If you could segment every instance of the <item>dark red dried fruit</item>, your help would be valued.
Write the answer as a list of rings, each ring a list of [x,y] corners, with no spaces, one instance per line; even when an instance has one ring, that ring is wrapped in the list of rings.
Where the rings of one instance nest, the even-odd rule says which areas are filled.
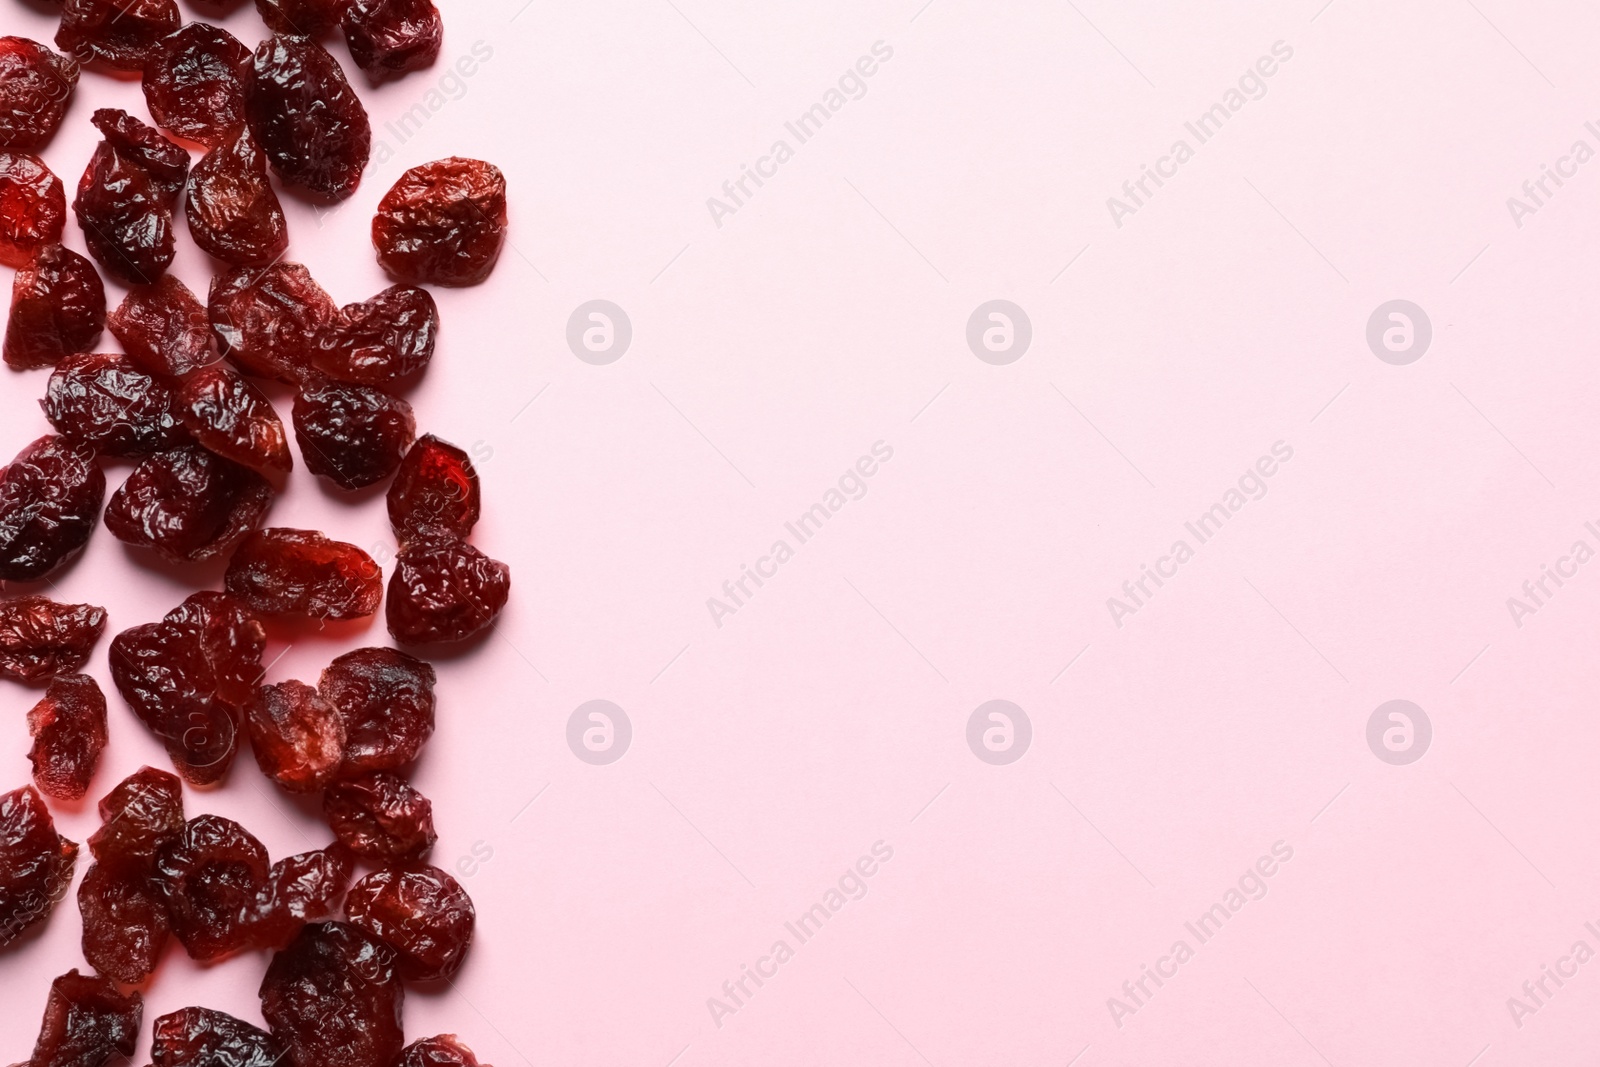
[[[426,858],[437,838],[433,824],[431,802],[395,774],[380,772],[352,780],[336,782],[326,789],[323,800],[324,815],[338,840],[357,856],[379,863],[417,861]]]
[[[369,647],[349,652],[335,659],[322,673],[318,691],[336,711],[343,724],[345,738],[340,776],[350,778],[381,771],[397,771],[414,762],[434,730],[436,673],[430,664],[395,649]]]
[[[429,528],[414,535],[399,549],[389,587],[386,614],[389,632],[402,644],[427,644],[465,640],[487,629],[496,619],[509,598],[510,567],[492,559],[458,537]]]
[[[287,224],[281,205],[268,178],[265,159],[246,132],[232,142],[213,148],[192,171],[186,208],[190,234],[203,251],[230,264],[251,266],[272,263],[287,250],[289,239]]]
[[[251,51],[223,28],[203,23],[190,23],[161,42],[156,55],[144,69],[143,90],[151,115],[160,126],[174,134],[210,146],[226,143],[246,128],[246,94],[251,75]]]
[[[257,10],[264,23],[276,33],[319,37],[339,25],[341,13],[350,0],[254,0]]]
[[[53,365],[69,354],[91,350],[102,334],[106,316],[106,299],[103,285],[91,262],[79,254],[58,244],[45,247],[14,276],[11,305],[4,341],[4,361],[18,371]]]
[[[76,556],[88,542],[98,519],[105,492],[105,476],[88,451],[59,436],[50,435],[30,443],[0,474],[0,580],[33,581],[45,578]]]
[[[256,900],[267,883],[270,868],[265,847],[241,825],[223,817],[206,814],[190,820],[180,835],[164,844],[157,852],[154,877],[166,903],[172,929],[193,959],[213,960],[247,947]]]
[[[303,265],[280,262],[264,269],[236,268],[215,276],[209,294],[209,317],[222,354],[233,361],[245,374],[295,383],[309,369],[312,340],[337,316],[337,307]]]
[[[66,0],[60,27],[55,37],[56,44],[82,62],[98,61],[113,69],[137,71],[158,54],[161,40],[180,28],[181,16],[174,0]]]
[[[154,281],[168,269],[176,253],[170,199],[141,163],[102,143],[95,152],[79,184],[73,206],[89,252],[108,274],[127,285]]]
[[[43,146],[59,127],[79,79],[79,65],[73,58],[59,54],[39,43],[22,37],[8,36],[0,39],[0,149],[31,151]]]
[[[0,677],[25,682],[37,682],[79,670],[86,662],[104,630],[106,615],[104,608],[83,604],[61,604],[39,595],[26,595],[0,602]]]
[[[0,795],[0,948],[9,944],[28,929],[45,919],[70,886],[79,846],[58,834],[46,805],[32,785]]]
[[[184,424],[199,443],[219,455],[249,467],[287,472],[293,467],[284,425],[269,401],[255,386],[226,364],[217,363],[186,375],[180,386],[179,405]]]
[[[250,129],[274,169],[285,181],[334,199],[346,199],[358,186],[370,156],[371,134],[367,112],[334,57],[308,37],[277,34],[262,42],[254,55],[253,80],[248,107]]]
[[[120,871],[97,864],[90,867],[78,889],[78,901],[83,923],[82,947],[85,958],[97,972],[124,984],[141,985],[155,969],[171,931],[164,897],[146,874]]]
[[[202,562],[225,554],[260,524],[274,497],[273,487],[259,474],[196,445],[152,456],[140,463],[111,498],[105,513],[106,528],[121,541],[153,550],[172,562]]]
[[[331,382],[316,382],[305,385],[295,399],[292,418],[296,439],[307,469],[346,489],[358,489],[374,484],[394,473],[414,438],[415,419],[409,403],[373,387]]]
[[[472,1050],[460,1042],[456,1035],[446,1034],[418,1040],[405,1048],[397,1067],[489,1067],[489,1065],[480,1065]]]
[[[188,152],[161,134],[158,130],[120,109],[102,108],[93,113],[91,122],[103,135],[107,146],[148,173],[156,187],[167,198],[167,206],[171,207],[186,183],[189,166]]]
[[[436,302],[426,290],[397,284],[367,301],[344,306],[334,322],[318,336],[312,358],[317,370],[338,381],[383,386],[418,373],[432,360],[437,341],[439,318]]]
[[[185,826],[180,779],[170,773],[146,766],[120,783],[98,803],[98,811],[103,825],[89,839],[90,850],[100,867],[138,878],[147,877],[152,869],[155,854],[161,845],[177,836]]]
[[[485,162],[456,156],[408,169],[382,199],[373,223],[373,240],[380,264],[397,279],[415,284],[429,283],[456,286],[478,284],[489,276],[501,252],[507,229],[506,180],[498,168]]]
[[[354,864],[353,857],[341,846],[335,844],[330,848],[298,854],[277,862],[271,869],[266,890],[258,900],[257,917],[252,930],[252,941],[258,947],[280,948],[289,943],[306,923],[323,920],[337,913],[339,905],[350,885]]]
[[[52,681],[44,698],[28,712],[28,725],[34,743],[29,753],[36,787],[47,796],[64,801],[80,800],[85,794],[107,740],[106,700],[94,678],[80,674],[59,677]]]
[[[334,541],[319,532],[272,527],[254,533],[242,542],[230,562],[224,582],[228,591],[260,614],[338,620],[364,617],[375,613],[382,596],[382,570],[368,554],[352,544]]]
[[[246,711],[246,723],[255,757],[263,773],[287,791],[295,793],[315,793],[327,785],[339,769],[346,738],[344,721],[316,689],[297,680],[262,687],[255,703]]]
[[[155,282],[132,287],[123,301],[107,320],[108,327],[121,343],[132,361],[150,373],[181,376],[217,360],[206,310],[190,290],[173,275],[165,275]]]
[[[437,528],[462,539],[468,536],[480,516],[481,496],[478,478],[473,464],[465,451],[430,434],[420,438],[406,455],[388,492],[387,503],[389,518],[397,538],[404,543],[429,528]]]
[[[433,981],[450,978],[459,971],[473,938],[475,910],[469,895],[453,877],[437,867],[422,865],[412,867],[383,869],[358,880],[350,890],[346,902],[348,921],[397,950],[397,967],[403,978],[412,981]]]
[[[296,1065],[352,1067],[392,1067],[402,1049],[403,985],[393,969],[394,951],[348,923],[330,922],[306,925],[287,948],[275,954],[260,987],[262,1013],[275,1036],[288,1048],[289,1058]]]
[[[24,153],[0,152],[0,263],[16,268],[24,268],[44,247],[60,243],[65,221],[65,198],[62,183],[38,157]]]
[[[53,981],[29,1067],[103,1067],[117,1057],[131,1058],[142,1020],[142,999],[138,991],[123,995],[110,979],[83,975],[75,969]]]
[[[439,53],[443,34],[442,19],[432,0],[353,0],[346,9],[342,21],[343,31],[353,60],[375,82],[433,65]]]
[[[67,357],[51,373],[42,407],[51,424],[66,438],[101,454],[120,456],[146,455],[182,447],[190,437],[182,423],[177,398],[165,380],[152,376],[121,355],[84,353]]]
[[[220,1011],[196,1007],[189,1007],[155,1019],[151,1055],[154,1067],[274,1067],[283,1057],[283,1050],[271,1035],[257,1027]]]

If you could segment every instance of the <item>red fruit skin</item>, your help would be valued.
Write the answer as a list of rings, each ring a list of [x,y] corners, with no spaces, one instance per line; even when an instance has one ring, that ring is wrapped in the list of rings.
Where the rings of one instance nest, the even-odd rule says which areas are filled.
[[[452,1033],[418,1040],[405,1048],[397,1067],[480,1067],[479,1062],[471,1049],[467,1047]]]
[[[336,381],[379,386],[386,386],[417,374],[429,364],[436,348],[439,324],[437,305],[427,290],[396,284],[367,301],[344,306],[333,323],[318,335],[311,359],[317,371]]]
[[[430,527],[440,529],[458,538],[466,539],[481,514],[481,493],[477,472],[465,451],[430,434],[419,439],[406,455],[387,494],[387,510],[396,536],[403,544]]]
[[[190,161],[187,151],[161,134],[158,130],[120,109],[102,108],[92,113],[91,122],[103,134],[106,145],[148,173],[156,187],[166,197],[166,207],[171,208],[185,185]]]
[[[319,38],[340,24],[341,15],[350,0],[254,0],[257,11],[268,28],[277,33]]]
[[[450,979],[460,970],[472,941],[475,922],[475,908],[468,894],[452,876],[435,866],[419,865],[413,867],[385,868],[357,881],[346,898],[347,921],[396,949],[398,972],[408,981],[426,982]]]
[[[134,286],[107,321],[110,330],[122,344],[129,358],[148,373],[178,377],[217,361],[206,310],[190,290],[177,278],[166,274],[155,282]]]
[[[259,1028],[223,1012],[197,1007],[190,1007],[155,1019],[153,1031],[151,1056],[153,1067],[274,1067],[284,1056],[283,1050],[272,1036]]]
[[[57,833],[47,806],[32,785],[0,795],[0,948],[6,946],[34,925],[45,920],[70,887],[78,846]]]
[[[235,268],[215,276],[209,292],[208,314],[221,353],[246,374],[293,383],[305,375],[310,366],[312,339],[336,317],[338,308],[303,265],[281,262],[265,269]]]
[[[165,902],[157,886],[143,873],[127,873],[95,864],[90,867],[78,889],[78,901],[83,923],[82,948],[86,960],[100,974],[128,985],[140,985],[153,973],[171,932]]]
[[[85,795],[107,740],[106,700],[93,677],[81,674],[58,677],[50,685],[44,698],[28,712],[28,726],[34,743],[29,754],[36,786],[45,795],[60,801],[77,801]]]
[[[68,355],[91,350],[100,338],[106,319],[106,296],[100,277],[88,259],[58,244],[44,247],[14,276],[11,303],[4,341],[4,361],[11,369],[24,370],[53,365]]]
[[[263,773],[288,792],[306,794],[318,792],[332,781],[340,766],[346,740],[345,724],[333,707],[313,688],[296,680],[261,687],[257,700],[246,711],[246,723],[255,757]]]
[[[143,71],[143,92],[151,114],[159,126],[178,136],[212,147],[231,141],[246,128],[246,95],[251,76],[251,51],[221,27],[193,22],[161,41],[155,55]]]
[[[373,559],[355,545],[330,540],[318,532],[274,527],[253,533],[239,545],[225,575],[226,590],[260,614],[336,620],[366,617],[375,613],[382,597],[382,571]]]
[[[47,144],[59,127],[79,79],[79,65],[75,59],[58,54],[40,43],[21,37],[0,37],[0,150],[33,151]]]
[[[225,363],[217,363],[186,375],[180,386],[178,402],[184,424],[197,442],[219,455],[245,466],[260,470],[291,471],[293,463],[284,425],[269,401],[256,387]]]
[[[203,562],[226,554],[260,524],[274,497],[274,489],[260,474],[195,445],[150,457],[139,464],[112,497],[105,512],[106,528],[122,542],[153,550],[164,558],[177,563]]]
[[[354,857],[338,843],[326,849],[303,853],[278,861],[271,869],[266,890],[258,900],[257,918],[252,929],[252,942],[257,947],[279,949],[290,943],[306,923],[323,920],[336,915],[350,884],[354,866]]]
[[[172,929],[192,958],[203,961],[217,959],[248,947],[255,902],[266,885],[270,867],[266,851],[259,841],[239,824],[216,815],[202,815],[188,821],[182,833],[164,844],[156,854],[154,880],[166,903]]]
[[[252,86],[247,107],[250,129],[275,172],[285,181],[334,200],[348,198],[358,186],[370,156],[371,134],[367,112],[335,59],[311,38],[279,33],[261,43],[254,56]]]
[[[477,160],[453,157],[408,169],[381,200],[373,224],[373,240],[381,266],[399,281],[461,287],[483,282],[493,270],[505,240],[507,228],[506,179],[496,166]]]
[[[43,596],[29,594],[0,602],[0,677],[22,682],[35,683],[78,671],[86,662],[104,630],[106,615],[104,608],[83,604],[70,605],[57,603]]]
[[[296,1065],[351,1067],[393,1067],[402,1049],[403,985],[394,970],[394,951],[348,923],[330,922],[306,925],[287,948],[275,954],[260,987],[262,1013],[275,1036],[289,1048],[289,1058]]]
[[[432,65],[437,59],[442,42],[443,26],[439,11],[431,0],[353,0],[346,9],[342,21],[343,31],[353,59],[375,83]]]
[[[179,29],[181,16],[174,0],[66,0],[61,23],[55,38],[56,45],[83,63],[96,62],[117,70],[138,71],[157,54],[161,39]]]
[[[378,863],[420,861],[426,858],[437,838],[433,823],[431,802],[396,775],[383,772],[345,781],[335,782],[325,790],[323,800],[324,815],[339,842],[357,856]]]
[[[103,1067],[119,1057],[131,1058],[142,1020],[142,999],[138,991],[124,994],[107,978],[83,975],[75,969],[53,980],[29,1067]]]
[[[98,865],[116,873],[140,879],[148,877],[152,871],[155,853],[162,844],[178,835],[185,825],[180,779],[170,773],[146,766],[123,780],[99,802],[98,810],[102,825],[89,839],[89,847]]]
[[[390,632],[401,644],[418,645],[458,642],[478,635],[493,624],[509,599],[510,567],[492,559],[459,538],[436,529],[425,529],[408,540],[397,555],[388,591],[386,618]]]
[[[35,581],[48,577],[77,555],[87,543],[97,522],[105,492],[105,475],[84,448],[53,434],[32,442],[0,474],[0,581]]]
[[[279,259],[288,248],[289,237],[285,215],[269,180],[264,157],[245,132],[233,141],[213,148],[191,172],[186,214],[191,235],[205,253],[236,266],[263,266]]]
[[[177,398],[165,380],[152,376],[121,355],[85,353],[66,357],[51,374],[42,407],[48,420],[66,439],[99,454],[118,456],[143,456],[178,448],[189,442],[189,435],[182,423]]]
[[[59,244],[64,229],[66,205],[62,183],[38,157],[24,153],[0,152],[0,263],[15,268],[25,267],[46,246]]]
[[[338,777],[354,778],[381,771],[399,771],[416,760],[435,728],[435,671],[430,664],[395,649],[371,647],[352,651],[335,659],[322,674],[318,690],[341,719],[345,739]]]
[[[408,402],[372,387],[330,382],[306,383],[297,395],[291,415],[296,437],[306,469],[346,489],[358,489],[381,482],[396,470],[415,437],[415,417]]]
[[[168,270],[176,252],[169,198],[148,171],[136,161],[103,142],[95,152],[79,184],[73,208],[90,254],[112,278],[128,285],[153,282]]]

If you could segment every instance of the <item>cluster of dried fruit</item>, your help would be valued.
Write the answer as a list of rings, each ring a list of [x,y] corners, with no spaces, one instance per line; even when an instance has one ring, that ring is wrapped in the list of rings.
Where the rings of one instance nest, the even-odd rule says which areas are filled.
[[[115,538],[177,564],[227,558],[224,591],[196,591],[159,621],[122,630],[110,643],[110,675],[123,701],[167,750],[177,775],[145,766],[104,796],[78,896],[89,976],[74,970],[54,980],[30,1067],[97,1067],[134,1053],[146,983],[171,937],[202,962],[257,948],[275,953],[259,991],[268,1031],[217,1011],[189,1007],[156,1020],[151,1058],[158,1067],[267,1067],[285,1059],[296,1067],[478,1067],[473,1054],[450,1034],[403,1044],[403,983],[449,979],[462,965],[476,922],[471,898],[449,874],[425,862],[435,840],[431,803],[404,778],[435,728],[434,669],[399,649],[365,647],[333,659],[316,683],[261,684],[268,629],[280,621],[369,618],[385,603],[389,632],[407,647],[464,641],[491,627],[509,597],[509,570],[468,543],[481,509],[478,478],[465,451],[417,430],[411,406],[398,395],[433,359],[440,312],[424,285],[476,285],[495,267],[507,226],[505,179],[492,164],[454,157],[410,169],[382,199],[371,230],[378,260],[398,284],[341,309],[288,252],[289,227],[271,176],[321,199],[346,199],[362,180],[372,140],[366,111],[336,59],[315,39],[338,28],[372,83],[430,65],[443,33],[433,0],[254,0],[270,34],[253,53],[221,27],[183,22],[174,0],[62,0],[57,52],[26,38],[0,37],[0,262],[17,268],[2,354],[13,370],[51,369],[41,405],[52,429],[0,470],[0,582],[47,580],[84,549],[101,514]],[[0,677],[47,687],[28,717],[34,784],[0,795],[0,949],[46,919],[70,888],[79,846],[58,834],[44,799],[84,798],[107,740],[107,699],[83,668],[107,627],[104,610],[28,594],[0,600]],[[365,551],[314,531],[261,527],[292,460],[286,425],[254,379],[282,381],[295,389],[291,425],[307,471],[350,491],[392,480],[386,506],[400,548],[385,595],[382,568]],[[332,844],[275,862],[243,825],[212,814],[185,817],[182,783],[213,785],[227,776],[244,734],[267,778],[291,794],[320,793]],[[153,125],[115,108],[93,112],[100,140],[70,202],[90,258],[62,245],[68,205],[63,184],[36,154],[61,125],[82,65],[139,73]],[[180,204],[195,244],[220,264],[203,302],[171,272]],[[105,456],[131,459],[131,471],[106,503]],[[97,265],[129,291],[110,312]],[[95,351],[108,328],[123,352]],[[185,142],[205,150],[193,168]]]

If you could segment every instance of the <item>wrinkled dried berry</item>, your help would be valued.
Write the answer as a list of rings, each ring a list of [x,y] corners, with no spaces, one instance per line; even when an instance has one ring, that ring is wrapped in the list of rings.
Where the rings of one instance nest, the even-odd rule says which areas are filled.
[[[413,981],[434,981],[453,977],[461,967],[473,937],[476,913],[469,895],[453,877],[437,867],[422,865],[414,867],[384,869],[360,879],[350,890],[346,902],[347,920],[397,950],[397,967],[403,978]]]
[[[15,268],[24,268],[44,247],[60,243],[65,221],[65,198],[62,183],[38,157],[22,153],[0,152],[0,263]]]
[[[255,6],[264,23],[276,33],[300,35],[310,37],[320,37],[339,25],[341,13],[350,0],[255,0]]]
[[[88,541],[97,522],[105,492],[105,476],[91,455],[62,436],[45,436],[28,445],[0,474],[0,580],[33,581],[47,577],[77,555]]]
[[[289,943],[306,923],[323,920],[336,914],[350,884],[354,865],[353,857],[341,846],[336,844],[326,849],[303,853],[278,861],[271,869],[266,889],[258,900],[256,918],[252,931],[252,941],[258,947],[280,948]]]
[[[0,149],[31,151],[43,146],[59,127],[79,79],[79,66],[75,59],[58,54],[40,43],[21,37],[0,37]]]
[[[489,276],[501,252],[507,229],[506,183],[500,169],[482,161],[453,157],[409,169],[381,199],[373,224],[373,239],[380,264],[397,279],[415,284],[430,283],[457,287],[480,283]]]
[[[432,0],[352,0],[342,18],[342,28],[353,60],[375,82],[427,67],[434,63],[440,51],[443,33],[442,19]]]
[[[510,567],[492,559],[461,539],[434,528],[415,534],[398,552],[388,591],[386,617],[390,633],[403,644],[426,644],[461,641],[480,633],[493,623],[509,599]]]
[[[25,682],[37,682],[77,671],[85,664],[104,630],[106,615],[104,608],[83,604],[61,604],[39,595],[26,595],[0,602],[0,677]]]
[[[375,613],[382,596],[382,571],[369,555],[354,545],[330,540],[319,532],[273,527],[255,532],[237,548],[224,579],[227,590],[260,614],[338,620],[364,617]]]
[[[358,186],[370,155],[371,135],[367,113],[334,57],[308,37],[277,34],[261,43],[253,58],[253,82],[248,104],[249,126],[276,173],[285,181],[334,199],[346,199]]]
[[[114,279],[130,285],[154,281],[167,270],[176,254],[170,200],[143,166],[102,142],[95,152],[79,184],[73,207],[89,253]]]
[[[357,856],[380,863],[423,860],[427,856],[437,838],[433,824],[431,802],[395,774],[382,772],[330,785],[324,793],[323,813],[338,840]]]
[[[97,61],[117,70],[137,71],[158,54],[161,40],[180,28],[181,16],[174,0],[66,0],[60,27],[55,37],[56,44],[82,62]]]
[[[251,74],[251,51],[224,29],[204,23],[190,23],[161,42],[156,55],[144,69],[143,90],[151,115],[161,127],[181,137],[210,146],[226,143],[245,129],[246,120],[246,94]]]
[[[190,290],[174,276],[166,275],[155,282],[132,287],[123,301],[107,320],[108,327],[122,344],[129,358],[149,373],[181,376],[217,360],[206,310]]]
[[[397,1067],[489,1067],[489,1065],[480,1065],[472,1050],[460,1042],[456,1035],[446,1034],[418,1040],[405,1048]]]
[[[180,447],[190,440],[182,423],[177,398],[165,380],[150,375],[121,355],[87,353],[66,357],[51,374],[42,406],[48,421],[66,438],[102,454],[120,456],[147,455]]]
[[[33,744],[29,754],[36,786],[45,796],[64,801],[80,800],[85,794],[107,740],[106,701],[95,678],[80,674],[59,677],[52,681],[44,698],[29,711],[27,721]]]
[[[79,254],[58,244],[46,246],[14,276],[11,305],[4,341],[4,361],[18,371],[53,365],[69,354],[91,350],[102,334],[106,316],[106,299],[103,285],[91,262]]]
[[[165,137],[158,130],[120,109],[102,108],[93,113],[91,122],[104,136],[104,144],[148,173],[156,187],[167,198],[167,206],[171,207],[186,183],[189,166],[189,155],[183,148]]]
[[[271,1035],[257,1027],[223,1012],[197,1007],[190,1007],[155,1019],[153,1031],[151,1057],[154,1067],[274,1067],[283,1056],[283,1050]]]
[[[215,276],[210,289],[208,313],[221,352],[247,374],[295,383],[310,367],[313,338],[337,315],[337,307],[303,265],[280,262],[264,269],[236,268]]]
[[[31,785],[0,795],[0,948],[11,943],[26,930],[45,919],[70,886],[79,846],[58,834],[43,799]]]
[[[292,418],[296,439],[307,469],[348,490],[375,484],[394,473],[414,438],[415,420],[409,403],[373,387],[331,382],[315,382],[305,385],[295,399]]]
[[[197,442],[219,455],[249,467],[287,472],[292,468],[292,458],[283,424],[270,402],[256,387],[225,363],[217,363],[187,375],[180,385],[179,406],[184,423]]]
[[[164,898],[146,873],[123,872],[97,864],[90,867],[78,889],[78,901],[83,923],[82,947],[85,958],[99,974],[129,985],[142,984],[154,970],[171,931]]]
[[[102,1067],[118,1058],[131,1058],[142,1020],[142,998],[137,991],[125,995],[107,978],[82,975],[75,969],[53,980],[29,1067]]]
[[[150,874],[158,848],[181,832],[185,824],[180,780],[170,773],[146,766],[122,781],[98,803],[98,811],[103,825],[89,838],[89,847],[99,866],[143,879]]]
[[[473,464],[465,451],[430,434],[420,438],[406,455],[388,492],[387,505],[390,521],[398,540],[406,542],[428,528],[438,528],[459,538],[466,538],[480,517],[481,501],[479,481]]]
[[[275,954],[260,987],[262,1013],[274,1035],[288,1047],[289,1058],[295,1065],[337,1065],[341,1067],[392,1067],[402,1049],[403,985],[393,969],[394,951],[348,923],[328,922],[306,925],[287,948]]]
[[[318,336],[312,358],[317,370],[338,381],[383,386],[418,373],[432,360],[437,341],[439,318],[436,302],[427,291],[413,286],[395,285],[367,301],[344,306],[335,321]]]
[[[167,905],[172,929],[193,959],[212,960],[247,947],[255,903],[267,882],[270,867],[266,850],[256,838],[236,822],[209,813],[190,820],[180,835],[163,845],[157,852],[154,877]]]
[[[153,550],[172,562],[198,562],[224,555],[260,524],[275,494],[271,486],[260,474],[195,445],[153,456],[141,462],[112,497],[105,512],[106,528],[121,541]]]
[[[350,778],[381,771],[397,771],[414,762],[434,730],[436,673],[430,664],[395,649],[368,647],[349,652],[335,659],[322,673],[318,691],[336,711],[343,724],[345,738],[340,776]]]
[[[202,250],[219,259],[235,265],[264,265],[278,259],[288,247],[289,236],[284,212],[268,178],[264,158],[245,132],[233,141],[212,149],[192,171],[186,210],[191,235]]]
[[[254,704],[246,711],[246,723],[255,757],[263,773],[291,793],[314,793],[328,784],[339,769],[346,738],[344,721],[316,689],[297,680],[262,687]]]

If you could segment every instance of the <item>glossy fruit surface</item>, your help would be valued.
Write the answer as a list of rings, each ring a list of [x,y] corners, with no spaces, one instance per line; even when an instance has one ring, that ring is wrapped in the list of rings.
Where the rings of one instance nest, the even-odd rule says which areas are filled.
[[[279,33],[262,42],[254,54],[252,83],[247,106],[250,129],[276,173],[286,181],[335,200],[347,198],[358,186],[370,155],[371,133],[367,112],[334,58],[311,38]]]
[[[357,489],[378,483],[394,472],[414,440],[415,418],[409,403],[373,387],[331,382],[312,382],[303,386],[294,403],[292,420],[298,445],[307,469],[345,489]]]
[[[479,160],[453,157],[409,169],[381,199],[373,224],[373,240],[380,264],[394,277],[404,282],[462,286],[480,283],[488,277],[499,256],[506,237],[507,223],[506,182],[499,168]]]
[[[176,135],[211,147],[229,142],[246,128],[246,95],[251,76],[251,51],[224,29],[196,21],[162,40],[143,74],[143,91],[150,113],[158,125]]]
[[[369,555],[352,544],[334,541],[317,532],[284,528],[271,528],[255,532],[243,541],[231,560],[225,579],[226,589],[259,614],[336,620],[359,618],[375,613],[382,597],[382,571]]]
[[[284,424],[265,395],[230,365],[220,362],[188,374],[180,384],[178,402],[183,423],[199,444],[225,458],[254,469],[288,472],[293,464]]]
[[[394,967],[394,951],[347,922],[327,922],[305,925],[287,948],[275,954],[260,987],[262,1013],[275,1035],[286,1044],[295,1065],[354,1067],[393,1067],[403,1047],[402,1021],[404,990]]]
[[[52,983],[29,1067],[100,1067],[133,1055],[142,1017],[142,999],[138,991],[124,994],[107,978],[84,975],[74,969]]]
[[[30,928],[46,919],[70,886],[79,846],[57,833],[50,812],[37,791],[31,785],[0,795],[0,948],[9,944]]]
[[[24,153],[0,151],[0,263],[14,268],[24,268],[43,248],[60,243],[64,227],[66,208],[64,189],[61,182],[38,157]]]
[[[379,771],[398,771],[415,761],[435,729],[435,671],[430,664],[395,649],[373,647],[354,650],[337,658],[322,672],[318,691],[339,716],[345,737],[340,777],[357,777]]]
[[[79,65],[75,59],[56,53],[41,43],[22,37],[0,37],[0,150],[33,151],[48,142],[59,127],[79,79]]]
[[[260,524],[275,495],[271,485],[259,474],[196,445],[149,456],[136,467],[108,503],[105,515],[106,528],[122,542],[151,549],[170,561],[182,563],[201,562],[227,554]]]
[[[475,910],[469,895],[453,877],[436,867],[419,865],[385,868],[361,879],[351,888],[346,901],[347,920],[394,948],[398,952],[397,965],[402,977],[410,981],[435,981],[452,977],[460,969],[474,936]]]
[[[0,474],[0,580],[33,581],[46,578],[76,556],[87,543],[97,523],[105,492],[105,476],[87,448],[54,434],[32,442]]]
[[[106,613],[103,608],[85,604],[61,604],[41,595],[29,594],[0,601],[0,677],[23,682],[38,682],[77,671],[86,663],[105,628]]]
[[[151,375],[120,354],[86,353],[67,357],[58,364],[50,376],[42,405],[46,418],[64,438],[95,453],[114,456],[139,456],[172,450],[189,442],[189,435],[181,420],[177,399],[166,379]]]
[[[90,351],[101,336],[107,314],[104,285],[90,260],[56,243],[43,248],[14,275],[11,302],[4,340],[4,361],[10,368],[22,370],[49,366],[74,353]]]
[[[461,539],[433,527],[419,531],[404,543],[395,561],[386,604],[386,615],[389,631],[400,643],[417,645],[458,642],[476,636],[494,623],[510,597],[510,567],[494,560]]]
[[[46,796],[63,801],[77,801],[85,795],[108,739],[106,700],[94,678],[79,674],[58,677],[52,681],[44,697],[28,713],[28,728],[34,742],[29,754],[36,786]]]

